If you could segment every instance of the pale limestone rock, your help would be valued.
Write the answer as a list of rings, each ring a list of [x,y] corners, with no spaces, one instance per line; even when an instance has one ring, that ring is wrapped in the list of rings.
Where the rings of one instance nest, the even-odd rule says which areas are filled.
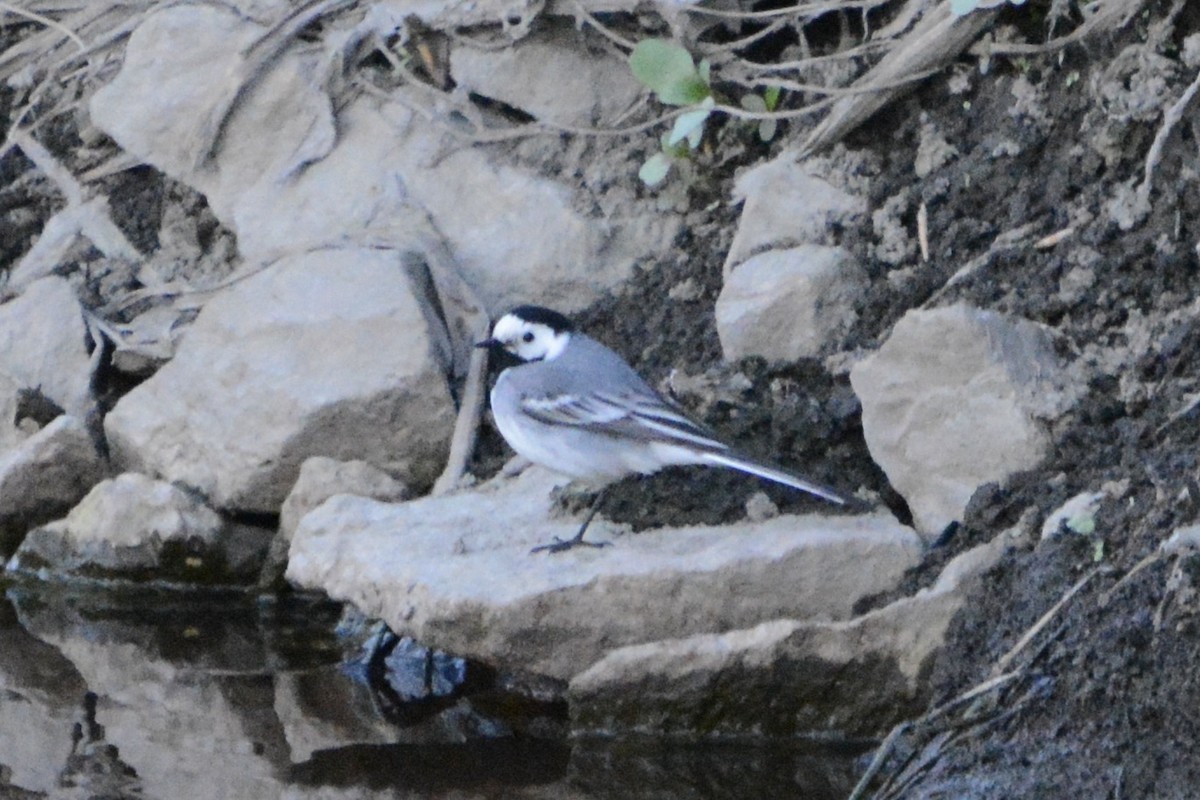
[[[1041,325],[962,305],[910,312],[901,319],[884,345],[874,354],[853,366],[849,378],[862,404],[863,430],[870,453],[909,504],[920,532],[933,537],[961,515],[975,490],[987,482],[1001,482],[1013,472],[1036,467],[1052,445],[1046,422],[1064,412],[1073,401],[1075,390],[1068,382],[1067,369],[1054,352],[1051,335]]]
[[[728,281],[732,268],[760,251],[804,244],[832,244],[830,226],[834,224],[845,224],[854,217],[866,212],[866,201],[834,186],[826,180],[809,173],[803,165],[797,163],[795,153],[785,152],[773,160],[750,169],[736,179],[734,198],[744,200],[742,215],[724,266],[725,277]]]
[[[324,87],[331,54],[297,46],[286,51],[240,96],[209,160],[204,159],[210,133],[236,86],[231,76],[240,68],[244,46],[262,35],[262,27],[216,7],[175,7],[151,14],[133,34],[118,77],[94,95],[90,108],[95,123],[133,154],[204,193],[218,218],[237,233],[239,250],[248,263],[269,262],[283,253],[354,244],[409,253],[427,253],[432,230],[445,237],[463,276],[493,313],[533,298],[568,312],[582,307],[629,276],[636,261],[669,249],[680,224],[678,217],[647,213],[651,201],[626,203],[614,213],[587,216],[573,189],[533,168],[510,166],[498,155],[473,147],[449,147],[445,128],[401,105],[363,94],[352,99],[334,115]],[[420,12],[406,5],[404,14]]]
[[[0,306],[0,371],[22,388],[37,389],[68,413],[81,419],[85,418],[92,407],[90,387],[91,373],[86,331],[81,308],[73,290],[65,279],[51,275],[29,284],[19,296]]]
[[[321,456],[308,458],[302,465],[298,477],[281,508],[279,531],[284,540],[290,542],[293,532],[303,516],[336,494],[351,494],[387,502],[397,502],[407,498],[410,492],[406,486],[375,466],[363,461],[341,461]]]
[[[22,387],[18,383],[0,371],[0,457],[10,449],[15,447],[27,438],[27,434],[15,424],[19,406],[19,394]]]
[[[250,535],[245,528],[228,528],[220,516],[197,498],[172,485],[135,473],[126,473],[97,484],[65,518],[32,530],[26,537],[9,564],[9,570],[139,579],[150,575],[167,581],[234,582],[251,578],[257,565],[252,546],[234,539]],[[257,549],[259,557],[265,548],[265,539]]]
[[[576,127],[610,126],[635,103],[644,90],[624,61],[601,47],[589,48],[589,38],[566,22],[537,31],[511,47],[499,50],[474,48],[467,44],[457,44],[451,52],[450,69],[457,87],[494,99],[521,110],[540,120]]]
[[[106,468],[89,433],[81,421],[69,415],[63,415],[0,456],[0,556],[8,556],[30,528],[64,514],[104,477]]]
[[[993,566],[1011,542],[1007,533],[990,543],[970,550],[949,563],[933,587],[853,619],[832,621],[777,619],[749,629],[654,642],[614,650],[571,682],[568,694],[574,732],[780,736],[835,733],[854,736],[877,736],[926,706],[930,689],[923,677],[942,653],[950,623],[977,583],[977,578]]]
[[[284,260],[232,286],[205,306],[171,362],[120,400],[104,422],[115,460],[124,468],[183,482],[203,492],[217,508],[277,513],[304,460],[313,455],[365,460],[427,486],[442,467],[455,412],[447,385],[443,330],[428,318],[394,252],[352,249],[318,251]]]
[[[922,546],[911,530],[882,515],[856,517],[788,516],[734,526],[667,529],[620,537],[611,548],[580,549],[557,555],[530,554],[531,546],[574,534],[576,520],[550,520],[549,490],[557,479],[539,468],[531,468],[514,481],[493,482],[475,491],[390,505],[339,494],[305,516],[293,537],[287,576],[294,583],[353,603],[367,615],[381,617],[397,634],[412,636],[424,645],[501,667],[566,679],[588,667],[612,648],[673,636],[727,631],[783,616],[805,619],[847,619],[858,599],[893,587],[906,569],[918,563]],[[591,538],[604,539],[603,524],[595,524]]]
[[[809,244],[783,250],[772,250],[752,257],[738,266],[727,276],[716,304],[716,323],[725,359],[730,360],[756,355],[775,361],[788,361],[817,356],[834,345],[858,317],[854,306],[865,293],[867,281],[865,272],[843,248]]]

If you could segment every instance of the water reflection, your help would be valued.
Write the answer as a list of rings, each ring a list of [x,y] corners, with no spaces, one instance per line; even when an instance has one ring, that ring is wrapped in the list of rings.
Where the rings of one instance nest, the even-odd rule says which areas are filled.
[[[341,666],[355,648],[335,634],[340,608],[321,602],[260,603],[241,595],[90,591],[22,585],[9,588],[0,606],[0,797],[35,797],[64,794],[121,798],[460,798],[679,798],[844,797],[851,784],[855,753],[813,752],[795,748],[671,746],[652,742],[569,742],[565,737],[565,707],[516,696],[477,677],[459,694],[445,690],[395,707],[396,694],[412,697],[416,688],[373,690]],[[407,645],[395,651],[410,660],[418,657]]]

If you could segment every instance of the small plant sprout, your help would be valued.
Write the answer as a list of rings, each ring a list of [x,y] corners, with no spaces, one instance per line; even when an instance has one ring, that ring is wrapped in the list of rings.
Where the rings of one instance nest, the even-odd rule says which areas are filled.
[[[710,85],[710,66],[706,59],[696,65],[690,53],[682,47],[666,40],[652,39],[640,42],[631,53],[629,63],[635,77],[654,92],[663,104],[677,106],[695,106],[677,117],[671,132],[662,138],[662,150],[648,158],[639,171],[639,178],[648,186],[657,185],[666,177],[674,160],[688,156],[688,151],[698,148],[703,138],[705,124],[716,104]]]
[[[762,95],[748,94],[742,97],[740,103],[748,111],[756,113],[772,112],[776,110],[783,91],[780,86],[768,86]],[[777,133],[777,122],[773,119],[764,119],[758,121],[758,136],[764,142],[769,142]]]

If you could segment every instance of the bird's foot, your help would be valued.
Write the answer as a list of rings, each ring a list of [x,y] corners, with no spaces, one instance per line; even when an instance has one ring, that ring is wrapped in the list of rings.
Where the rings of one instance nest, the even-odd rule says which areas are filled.
[[[564,552],[579,546],[584,546],[598,549],[611,545],[609,541],[595,542],[586,540],[578,536],[574,538],[565,540],[554,536],[553,542],[542,545],[536,547],[531,550],[531,554],[540,552],[557,553]]]

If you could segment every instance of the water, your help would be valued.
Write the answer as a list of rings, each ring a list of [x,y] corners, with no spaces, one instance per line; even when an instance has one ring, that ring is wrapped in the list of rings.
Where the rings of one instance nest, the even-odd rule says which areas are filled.
[[[241,594],[118,591],[20,584],[8,586],[0,606],[0,797],[210,798],[223,800],[281,798],[815,798],[846,797],[859,752],[798,745],[684,745],[645,740],[574,740],[567,737],[566,706],[560,701],[517,693],[497,676],[447,660],[427,662],[427,696],[420,697],[407,682],[361,681],[364,670],[344,667],[361,645],[335,633],[341,608],[315,600],[261,602]],[[425,664],[418,651],[399,648],[391,661]],[[456,686],[446,686],[444,676],[466,677]]]

